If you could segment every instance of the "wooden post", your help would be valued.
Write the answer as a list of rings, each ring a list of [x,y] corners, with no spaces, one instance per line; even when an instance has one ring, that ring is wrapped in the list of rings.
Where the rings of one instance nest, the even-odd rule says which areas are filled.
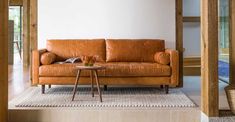
[[[38,10],[37,3],[39,1],[35,0],[23,0],[23,41],[24,45],[23,54],[23,63],[26,67],[30,66],[30,79],[32,79],[32,65],[29,64],[32,64],[32,50],[37,49],[38,42],[37,39],[37,8]]]
[[[8,120],[8,0],[1,0],[0,3],[0,122],[7,122]]]
[[[183,14],[182,16],[183,10],[183,1],[181,0],[176,0],[176,48],[179,52],[179,87],[183,87]]]
[[[29,14],[30,16],[29,12],[30,0],[23,0],[23,65],[27,67],[28,65],[29,67],[30,61],[30,43],[29,38],[30,40],[29,36],[30,34],[29,27]]]
[[[231,85],[235,86],[235,2],[234,0],[230,0],[229,7],[230,24],[229,28],[230,26],[230,32],[229,30],[230,36],[230,42],[229,46],[230,45],[229,49],[230,51],[229,50],[230,55],[229,53],[230,63],[230,85]]]
[[[29,12],[30,10],[29,18],[30,26],[29,28],[30,34],[29,38],[30,42],[30,54],[29,52],[30,56],[29,55],[30,59],[30,64],[32,64],[32,50],[38,49],[37,45],[38,46],[37,34],[38,36],[37,31],[37,23],[38,25],[37,21],[38,17],[37,16],[38,14],[37,13],[38,5],[37,7],[38,0],[30,0],[30,5]],[[32,65],[30,65],[30,78],[32,82]]]
[[[201,57],[202,55],[201,66],[202,64],[201,71],[201,110],[209,117],[213,117],[218,116],[219,112],[218,107],[219,107],[218,94],[218,0],[201,0]]]
[[[37,12],[37,2],[39,1],[35,0],[30,0],[30,43],[31,41],[30,46],[31,50],[37,49],[38,44],[37,41],[37,18],[38,20],[37,15],[38,15]]]

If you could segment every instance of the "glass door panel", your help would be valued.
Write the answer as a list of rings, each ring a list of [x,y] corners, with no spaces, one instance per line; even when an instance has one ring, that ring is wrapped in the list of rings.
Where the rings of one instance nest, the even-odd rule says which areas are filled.
[[[219,0],[219,79],[227,83],[229,82],[229,0]]]

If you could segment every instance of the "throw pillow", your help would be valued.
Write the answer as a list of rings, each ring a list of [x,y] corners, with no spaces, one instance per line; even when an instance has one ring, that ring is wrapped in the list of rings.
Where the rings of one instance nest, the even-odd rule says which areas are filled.
[[[154,56],[154,60],[158,63],[165,65],[169,64],[170,62],[170,54],[163,52],[156,52]]]
[[[47,53],[43,53],[41,56],[41,64],[46,65],[52,64],[56,59],[56,55],[55,54],[50,52],[45,52]]]

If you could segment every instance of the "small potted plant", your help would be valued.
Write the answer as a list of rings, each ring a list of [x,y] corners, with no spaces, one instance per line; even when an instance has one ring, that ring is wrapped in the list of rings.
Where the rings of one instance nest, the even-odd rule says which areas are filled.
[[[231,84],[229,85],[226,87],[225,86],[225,90],[227,98],[229,105],[230,108],[233,114],[235,114],[235,86]]]
[[[84,66],[93,66],[95,64],[97,57],[98,56],[82,56],[81,59],[83,63]]]

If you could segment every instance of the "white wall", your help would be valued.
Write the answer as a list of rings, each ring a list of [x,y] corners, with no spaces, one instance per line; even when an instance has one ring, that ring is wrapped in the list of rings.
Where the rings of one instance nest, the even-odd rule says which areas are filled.
[[[183,25],[183,43],[184,49],[185,47],[184,57],[199,56],[200,56],[200,22],[185,22]],[[183,16],[200,16],[200,0],[183,0]]]
[[[175,48],[175,0],[38,0],[38,32],[39,48],[45,47],[47,39],[62,39],[95,38],[157,38],[166,40],[166,44],[168,48]]]
[[[199,16],[200,14],[200,0],[183,0],[183,15],[186,16]]]
[[[198,22],[194,23],[196,22],[186,22],[188,23],[184,23],[183,26],[184,26],[183,33],[184,34],[183,39],[184,40],[183,43],[185,50],[184,55],[185,57],[189,57],[200,56],[201,51],[200,48],[201,44],[200,46],[200,23]]]

